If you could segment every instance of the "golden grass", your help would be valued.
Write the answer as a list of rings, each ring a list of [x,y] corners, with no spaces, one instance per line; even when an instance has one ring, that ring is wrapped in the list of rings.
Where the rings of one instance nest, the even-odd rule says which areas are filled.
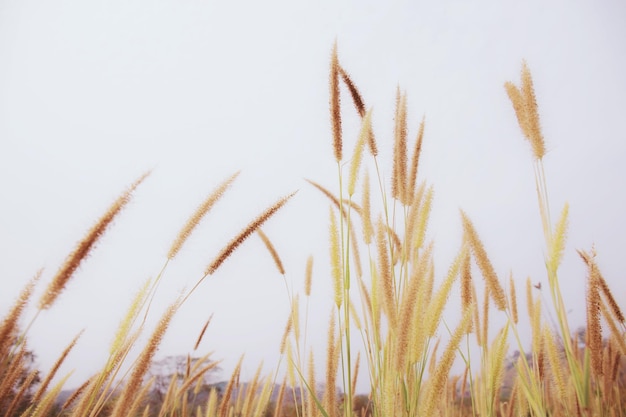
[[[531,144],[535,158],[538,160],[542,159],[545,154],[545,144],[540,125],[538,109],[531,74],[525,61],[522,66],[521,77],[521,85],[519,88],[510,82],[505,83],[505,88],[513,105],[521,130]]]
[[[187,239],[203,218],[211,209],[215,204],[224,194],[232,184],[239,174],[241,172],[236,172],[219,185],[199,206],[196,210],[190,217],[183,227],[174,241],[168,253],[168,258],[173,259],[178,253]]]
[[[522,67],[520,87],[508,82],[505,87],[524,137],[531,142],[539,208],[545,240],[546,298],[536,278],[526,278],[526,315],[518,311],[517,283],[510,272],[506,293],[484,246],[494,245],[490,236],[484,245],[468,215],[461,211],[460,249],[443,274],[435,266],[435,245],[428,236],[428,224],[434,197],[433,187],[418,178],[426,122],[422,119],[414,143],[408,144],[407,95],[397,88],[394,129],[391,136],[391,184],[380,170],[371,109],[367,112],[363,96],[339,61],[336,43],[330,59],[330,113],[333,153],[338,166],[338,193],[307,179],[330,200],[328,258],[334,303],[328,324],[323,395],[319,395],[316,377],[316,363],[308,331],[309,303],[316,303],[317,295],[312,294],[313,257],[307,258],[303,290],[306,297],[306,314],[300,314],[300,298],[285,278],[291,310],[278,348],[287,368],[273,405],[271,400],[279,370],[264,377],[261,363],[246,387],[240,381],[244,357],[240,358],[222,392],[210,387],[203,405],[190,400],[205,387],[204,376],[219,364],[207,354],[197,360],[188,353],[185,371],[172,377],[160,405],[147,402],[155,380],[145,377],[175,313],[208,275],[214,273],[253,232],[261,238],[280,274],[285,275],[284,263],[262,227],[294,194],[287,195],[259,214],[217,253],[196,285],[166,309],[145,345],[138,346],[158,285],[170,260],[176,257],[194,230],[237,177],[238,172],[222,182],[194,211],[172,243],[160,274],[142,285],[121,321],[111,345],[106,363],[57,409],[59,416],[266,416],[330,417],[339,416],[548,416],[590,415],[626,416],[626,325],[622,309],[601,273],[594,252],[577,251],[587,268],[586,325],[584,339],[570,332],[566,305],[561,294],[558,271],[567,248],[569,206],[565,204],[556,224],[552,227],[543,161],[545,150],[532,78],[525,62]],[[68,374],[53,382],[78,340],[77,335],[42,379],[37,370],[29,370],[28,331],[20,331],[19,324],[41,272],[26,285],[0,325],[0,413],[27,417],[50,415]],[[32,323],[42,311],[52,307],[75,273],[132,196],[144,175],[116,200],[72,252],[43,293]],[[344,133],[341,120],[341,81],[347,88],[361,123],[350,161],[343,164]],[[359,379],[370,379],[366,407],[356,393]],[[192,349],[197,353],[212,316],[203,325]],[[484,290],[476,288],[473,267],[484,277]],[[370,169],[374,168],[379,189],[375,194],[370,187]],[[446,314],[451,309],[462,314],[458,322],[452,324]],[[450,375],[456,361],[464,366],[462,375]],[[514,341],[520,356],[508,356],[510,342]],[[524,326],[531,328],[530,341],[521,339]],[[549,310],[556,311],[556,322],[545,319]],[[364,350],[357,350],[355,333],[363,341]],[[348,181],[344,181],[342,167],[349,164]],[[361,251],[367,255],[364,269],[361,264]],[[286,393],[291,393],[294,403],[289,405]],[[137,357],[130,356],[139,347]]]

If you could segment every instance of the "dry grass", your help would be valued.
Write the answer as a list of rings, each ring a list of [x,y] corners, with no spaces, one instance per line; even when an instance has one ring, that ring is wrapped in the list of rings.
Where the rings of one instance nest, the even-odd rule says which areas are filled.
[[[146,401],[155,381],[145,376],[176,312],[209,274],[213,274],[252,233],[258,234],[280,273],[286,275],[282,258],[261,227],[294,196],[289,193],[258,215],[218,252],[194,287],[167,308],[144,346],[137,346],[152,308],[151,302],[171,260],[176,257],[194,230],[237,177],[237,173],[223,181],[193,212],[171,245],[159,276],[143,284],[119,325],[103,367],[55,409],[55,402],[68,375],[56,375],[79,338],[72,341],[45,375],[30,370],[27,337],[31,326],[22,331],[19,325],[41,273],[26,285],[0,325],[0,415],[45,416],[268,416],[474,416],[567,416],[626,416],[626,323],[622,309],[601,273],[593,251],[578,251],[587,269],[586,325],[583,337],[571,332],[557,274],[566,249],[569,205],[565,204],[553,228],[543,162],[545,147],[531,73],[525,62],[522,66],[520,87],[510,82],[504,85],[524,137],[530,142],[539,208],[545,240],[545,260],[549,298],[540,297],[541,287],[526,279],[525,300],[518,300],[518,284],[510,273],[506,292],[485,249],[494,245],[493,236],[480,236],[469,216],[462,211],[458,252],[447,269],[435,268],[435,244],[429,240],[428,227],[434,188],[418,178],[425,128],[423,118],[411,144],[407,122],[407,95],[397,90],[395,125],[389,141],[392,149],[390,184],[379,167],[378,145],[373,133],[374,117],[349,73],[341,66],[336,43],[330,59],[330,114],[333,155],[338,167],[337,190],[306,180],[330,200],[329,255],[334,302],[328,323],[326,347],[324,390],[318,390],[315,359],[308,328],[312,303],[313,257],[307,258],[302,300],[285,278],[291,309],[279,347],[282,363],[286,363],[286,377],[276,386],[277,372],[263,377],[261,364],[246,389],[240,380],[242,357],[221,392],[212,387],[201,405],[189,400],[203,388],[203,377],[218,365],[208,354],[195,363],[189,354],[183,375],[173,375],[163,399],[156,408]],[[146,176],[142,177],[120,196],[78,244],[44,291],[32,324],[44,310],[50,309]],[[349,163],[343,160],[344,138],[341,109],[341,82],[345,85],[361,122]],[[369,379],[370,392],[366,400],[356,394],[357,380]],[[212,318],[203,324],[193,347],[197,351]],[[548,307],[556,312],[555,324],[545,319]],[[451,375],[455,362],[464,366],[462,375]],[[511,342],[521,354],[508,357]],[[521,339],[525,328],[531,331],[530,341]],[[447,315],[452,311],[461,315],[452,323]],[[476,272],[485,279],[477,290]],[[273,389],[277,389],[277,403],[271,404]],[[526,312],[518,311],[518,304],[526,302]],[[349,168],[345,182],[343,167]],[[363,350],[355,341],[361,339]]]

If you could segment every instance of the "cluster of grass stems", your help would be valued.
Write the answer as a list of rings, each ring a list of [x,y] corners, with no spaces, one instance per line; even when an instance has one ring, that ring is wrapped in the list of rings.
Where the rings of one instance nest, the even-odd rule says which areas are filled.
[[[52,307],[89,253],[147,176],[142,176],[118,198],[72,252],[42,294],[31,322],[22,330],[20,321],[39,279],[41,271],[24,288],[0,326],[0,411],[3,415],[42,416],[53,415],[82,416],[235,416],[296,415],[304,417],[372,416],[624,416],[626,411],[622,357],[626,355],[625,318],[597,265],[594,251],[578,251],[587,269],[587,322],[583,336],[571,332],[557,274],[564,252],[568,222],[568,205],[563,206],[556,223],[552,224],[543,161],[545,149],[531,75],[524,62],[519,85],[504,83],[524,137],[530,142],[539,209],[545,240],[545,262],[550,303],[557,317],[554,327],[545,322],[541,297],[534,296],[530,277],[525,282],[525,315],[519,313],[517,284],[511,275],[505,285],[496,272],[470,216],[461,211],[462,236],[459,248],[445,275],[436,279],[433,243],[426,238],[434,188],[417,178],[425,124],[423,119],[413,142],[408,139],[407,96],[398,89],[396,100],[392,171],[389,180],[379,168],[377,139],[372,128],[372,113],[344,68],[340,65],[335,45],[330,64],[330,114],[333,150],[338,172],[337,193],[313,181],[308,182],[329,200],[329,249],[334,302],[329,317],[324,379],[316,375],[316,361],[307,337],[314,258],[307,261],[304,286],[305,314],[301,315],[300,296],[287,285],[291,310],[279,349],[281,361],[287,367],[283,381],[277,384],[278,369],[263,378],[261,366],[245,390],[240,389],[240,359],[223,392],[212,390],[205,405],[190,404],[189,395],[200,390],[204,375],[219,364],[207,354],[198,361],[189,359],[184,375],[174,375],[159,410],[145,402],[155,380],[145,377],[173,316],[192,293],[252,234],[258,233],[283,277],[285,272],[279,255],[261,226],[294,195],[286,196],[257,216],[219,252],[195,285],[167,308],[137,357],[129,356],[146,324],[152,300],[170,261],[174,259],[198,224],[235,181],[238,172],[220,184],[198,207],[173,243],[159,275],[143,283],[114,336],[105,365],[59,406],[56,401],[69,375],[57,377],[57,370],[77,343],[80,333],[59,356],[55,365],[42,377],[37,369],[28,373],[28,331],[39,315]],[[341,91],[351,99],[361,124],[349,160],[344,155]],[[514,360],[514,375],[509,386],[503,387],[511,342],[522,353]],[[360,370],[371,381],[368,401],[360,401],[355,392]],[[450,326],[442,316],[449,302],[460,306],[460,321]],[[520,335],[520,315],[531,329],[532,339],[528,349]],[[493,335],[488,332],[492,314],[502,315],[505,324]],[[288,414],[282,403],[289,389],[296,403]],[[461,375],[450,374],[455,360],[465,366]],[[205,322],[194,346],[196,353],[209,322]],[[455,285],[459,286],[460,300],[449,300]]]

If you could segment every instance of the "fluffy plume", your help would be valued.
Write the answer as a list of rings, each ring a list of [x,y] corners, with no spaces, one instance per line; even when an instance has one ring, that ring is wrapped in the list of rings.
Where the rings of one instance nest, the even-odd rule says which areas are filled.
[[[227,190],[238,176],[240,172],[236,172],[220,184],[199,206],[191,216],[181,230],[172,245],[168,253],[168,258],[173,259],[178,253],[183,245],[202,219],[211,209]]]
[[[335,158],[337,162],[342,161],[342,127],[340,101],[339,78],[340,69],[337,52],[337,43],[335,42],[333,49],[331,58],[330,79],[330,102],[331,122],[333,134],[333,146]]]
[[[352,81],[349,75],[343,67],[339,66],[339,73],[341,77],[348,89],[351,95],[356,109],[360,117],[364,117],[366,112],[364,103],[362,97],[359,92],[355,85]]]
[[[134,191],[143,181],[149,174],[149,172],[143,175],[128,188],[109,208],[106,212],[90,230],[87,234],[78,244],[74,250],[66,259],[64,263],[46,289],[39,301],[39,308],[42,310],[50,308],[54,302],[65,288],[67,284],[81,264],[88,256],[102,237],[117,216],[129,202]]]
[[[285,197],[284,197],[267,209],[251,222],[221,250],[214,260],[210,263],[205,272],[205,275],[213,274],[226,259],[254,232],[280,209],[284,206],[289,199],[295,195],[295,192]]]
[[[587,300],[587,337],[586,344],[591,354],[591,363],[593,371],[597,375],[603,375],[602,360],[603,362],[602,341],[600,285],[599,271],[593,257],[587,253],[579,250],[578,253],[585,262],[588,269]]]
[[[421,153],[424,131],[425,119],[423,118],[421,122],[415,144],[415,149],[414,149],[408,181],[407,192],[408,203],[411,204],[413,203],[413,198],[417,181],[417,177],[418,171],[419,160]]]
[[[371,110],[369,110],[363,119],[361,128],[358,139],[356,143],[350,166],[350,170],[348,186],[348,194],[351,198],[354,193],[359,170],[362,160],[364,147],[371,128]]]
[[[336,324],[334,312],[331,312],[328,334],[327,355],[326,384],[325,397],[324,395],[326,409],[331,417],[336,415],[337,404],[336,401],[336,381],[338,366],[340,348],[338,346],[339,341],[336,340]]]
[[[395,297],[395,292],[393,278],[389,256],[389,252],[386,234],[386,227],[381,217],[379,217],[377,228],[377,244],[379,265],[380,277],[380,282],[382,298],[383,308],[388,318],[391,329],[396,329],[397,319]]]
[[[362,209],[361,213],[363,228],[364,242],[369,245],[371,243],[374,232],[371,217],[371,211],[370,188],[370,179],[369,174],[366,170],[363,183],[362,204]]]
[[[277,251],[272,243],[265,233],[259,228],[256,232],[263,242],[266,247],[270,253],[275,264],[280,274],[284,275],[285,272],[282,261],[279,256]]]
[[[309,256],[307,259],[306,269],[305,274],[305,294],[306,296],[310,296],[311,292],[312,281],[313,269],[313,256]]]
[[[506,307],[506,296],[504,291],[500,284],[494,269],[489,259],[482,243],[477,234],[472,223],[465,213],[461,211],[461,213],[465,235],[475,256],[476,262],[480,269],[486,281],[490,291],[490,293],[498,309],[504,311]]]
[[[337,307],[341,306],[343,298],[343,290],[342,283],[343,281],[341,259],[342,259],[341,248],[339,237],[339,232],[336,215],[331,207],[330,209],[330,225],[329,229],[330,237],[330,250],[331,270],[333,282],[334,296],[335,303]]]
[[[404,204],[406,204],[407,172],[407,144],[406,95],[402,94],[398,87],[396,98],[395,124],[394,157],[392,173],[392,198],[397,199]]]
[[[518,123],[523,133],[531,144],[535,158],[540,161],[546,153],[544,139],[541,132],[537,104],[531,75],[526,62],[523,62],[521,74],[521,87],[519,88],[510,82],[505,83],[505,88],[514,108],[518,121]]]
[[[518,316],[517,299],[515,285],[512,274],[511,274],[509,278],[510,292],[510,301],[511,317],[514,323],[517,324],[518,322]]]

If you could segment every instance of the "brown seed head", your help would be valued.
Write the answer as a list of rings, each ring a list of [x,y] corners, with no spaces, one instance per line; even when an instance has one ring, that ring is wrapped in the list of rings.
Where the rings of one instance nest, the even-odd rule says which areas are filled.
[[[352,81],[349,75],[342,66],[339,65],[339,72],[352,97],[354,105],[360,117],[364,117],[366,112],[364,103],[362,98],[358,90],[355,85]]]
[[[340,100],[339,79],[340,67],[337,54],[337,43],[335,42],[333,49],[331,58],[330,77],[330,104],[331,122],[333,134],[333,146],[335,158],[337,162],[342,161],[342,128],[341,115]]]
[[[267,209],[251,222],[236,236],[225,246],[207,268],[205,272],[205,275],[213,274],[226,259],[254,232],[280,209],[284,206],[289,199],[295,195],[295,192],[285,197],[284,197]]]
[[[69,353],[73,348],[76,344],[83,331],[81,331],[64,350],[56,361],[48,374],[42,382],[39,387],[32,400],[33,403],[36,404],[40,401],[43,395],[46,391],[51,381],[54,377],[59,368],[66,358]]]
[[[43,310],[51,307],[54,302],[64,289],[71,278],[84,260],[85,260],[112,223],[116,216],[120,213],[130,200],[133,192],[151,172],[148,172],[143,175],[134,183],[111,205],[107,211],[89,231],[85,237],[80,241],[74,250],[67,258],[43,294],[39,301],[39,309]]]
[[[193,349],[194,351],[198,349],[199,345],[201,342],[210,323],[212,319],[213,315],[212,313],[203,326],[200,332]]]
[[[168,254],[168,259],[173,259],[202,219],[223,195],[241,172],[238,171],[223,182],[205,199],[191,216],[179,233],[172,245]]]
[[[285,271],[281,260],[274,246],[270,240],[264,232],[259,228],[256,232],[262,240],[264,244],[270,253],[275,264],[280,274],[284,275]]]
[[[594,373],[598,376],[603,375],[602,363],[603,361],[601,315],[600,281],[598,268],[593,257],[583,251],[577,251],[587,265],[588,271],[587,296],[587,336],[586,345],[591,354],[591,363]]]
[[[401,203],[406,204],[407,176],[407,120],[406,95],[402,94],[398,86],[396,98],[396,102],[394,139],[394,160],[392,172],[392,197],[399,200]]]

